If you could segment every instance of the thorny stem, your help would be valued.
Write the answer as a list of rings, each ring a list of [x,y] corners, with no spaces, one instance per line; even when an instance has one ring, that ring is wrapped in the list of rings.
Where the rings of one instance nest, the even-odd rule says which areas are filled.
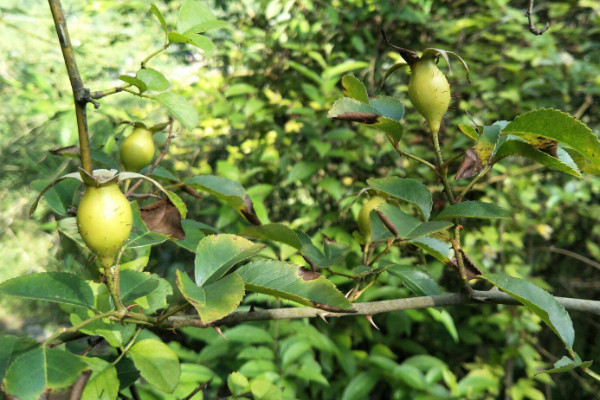
[[[58,330],[42,343],[42,346],[45,347],[51,345],[53,341],[57,339],[60,335],[76,332],[88,324],[101,319],[110,317],[115,315],[117,313],[114,311],[109,311],[109,312],[97,314],[69,328],[64,328]]]
[[[119,269],[118,265],[114,265],[105,270],[106,283],[110,294],[116,309],[119,311],[125,310],[125,307],[122,302],[120,294],[119,283]]]
[[[88,102],[93,102],[89,90],[84,87],[76,62],[65,19],[60,0],[48,0],[66,67],[71,85],[74,98],[78,132],[79,137],[81,165],[83,169],[92,175],[92,165],[90,151],[86,106]],[[93,103],[97,106],[97,103]]]

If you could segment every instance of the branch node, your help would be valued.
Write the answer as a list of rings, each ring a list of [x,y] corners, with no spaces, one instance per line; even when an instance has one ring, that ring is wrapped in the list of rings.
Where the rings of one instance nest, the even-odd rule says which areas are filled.
[[[529,31],[535,35],[537,36],[541,35],[546,31],[547,31],[550,26],[550,22],[546,22],[545,26],[541,29],[537,28],[536,29],[532,19],[533,13],[533,6],[534,0],[530,0],[528,11],[526,13],[527,18],[528,16],[529,26]]]

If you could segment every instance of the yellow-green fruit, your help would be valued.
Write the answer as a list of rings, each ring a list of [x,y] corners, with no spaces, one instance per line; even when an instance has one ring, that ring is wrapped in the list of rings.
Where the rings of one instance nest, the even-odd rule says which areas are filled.
[[[360,232],[364,235],[367,241],[370,242],[371,236],[371,232],[370,215],[371,211],[375,209],[380,205],[386,202],[386,199],[380,196],[373,196],[364,204],[359,213],[358,218],[358,223]]]
[[[151,162],[154,156],[155,148],[151,131],[142,127],[139,127],[134,129],[132,133],[125,139],[121,147],[120,154],[121,161],[127,170],[130,171],[137,172]]]
[[[439,69],[434,62],[432,58],[423,58],[411,66],[411,72],[408,92],[410,100],[415,108],[426,120],[432,132],[436,133],[439,131],[442,118],[448,108],[450,101],[450,89],[449,84],[445,76]]]
[[[112,266],[114,257],[129,236],[132,228],[132,212],[128,201],[116,183],[112,183],[99,187],[87,186],[77,211],[77,223],[80,235],[91,250],[99,256],[102,265],[106,268]]]

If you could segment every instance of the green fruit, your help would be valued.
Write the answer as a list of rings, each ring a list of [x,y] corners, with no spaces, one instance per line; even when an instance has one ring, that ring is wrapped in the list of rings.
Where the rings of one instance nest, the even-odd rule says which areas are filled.
[[[422,58],[410,67],[411,71],[408,93],[411,101],[416,110],[425,118],[432,132],[436,133],[439,131],[442,118],[448,108],[450,101],[450,89],[449,84],[445,76],[437,67],[432,57]]]
[[[380,196],[373,196],[364,204],[359,213],[358,218],[358,223],[360,232],[365,236],[367,242],[371,242],[371,230],[370,215],[371,211],[375,209],[380,205],[386,202],[386,199]]]
[[[80,235],[89,248],[99,256],[101,264],[106,268],[112,266],[114,257],[129,236],[132,228],[132,212],[128,201],[116,183],[111,183],[99,187],[87,186],[77,211],[77,223]]]
[[[127,170],[130,171],[137,172],[151,162],[154,156],[155,148],[151,131],[142,127],[136,127],[133,131],[124,141],[121,147],[120,154],[121,161]]]

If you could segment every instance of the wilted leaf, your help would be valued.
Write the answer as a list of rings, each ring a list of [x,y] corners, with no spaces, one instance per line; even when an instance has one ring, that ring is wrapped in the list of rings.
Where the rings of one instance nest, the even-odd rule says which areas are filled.
[[[141,217],[151,231],[163,234],[179,239],[185,239],[185,233],[181,224],[181,215],[179,211],[167,196],[166,197],[140,209]]]

